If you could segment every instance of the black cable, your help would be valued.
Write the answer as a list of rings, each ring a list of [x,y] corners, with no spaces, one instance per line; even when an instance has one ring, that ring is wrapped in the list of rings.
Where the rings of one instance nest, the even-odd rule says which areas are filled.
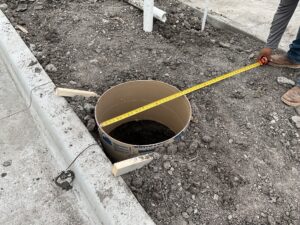
[[[66,170],[61,171],[58,176],[57,176],[53,179],[56,185],[67,191],[73,188],[72,184],[75,178],[75,174],[72,170],[68,170],[84,152],[91,147],[96,145],[98,146],[97,142],[88,146],[79,153],[72,161],[66,169]]]
[[[82,153],[83,153],[92,146],[93,146],[97,145],[98,147],[98,143],[93,143],[95,144],[92,144],[88,146],[79,153],[73,160],[69,165],[66,170],[68,170],[74,163]]]

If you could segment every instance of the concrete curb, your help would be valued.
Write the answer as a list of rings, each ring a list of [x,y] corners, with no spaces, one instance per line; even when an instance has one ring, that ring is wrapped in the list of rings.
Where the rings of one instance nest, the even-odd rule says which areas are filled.
[[[111,171],[111,163],[98,145],[77,116],[70,107],[64,98],[55,96],[54,91],[55,85],[46,73],[5,16],[0,9],[0,55],[3,59],[13,79],[28,105],[38,126],[45,137],[48,146],[51,150],[61,167],[60,169],[64,169],[74,158],[79,152],[88,147],[87,151],[81,155],[71,169],[75,172],[76,176],[74,185],[74,189],[80,191],[76,194],[80,199],[86,202],[98,220],[97,224],[112,225],[153,225],[154,223],[138,202],[122,179],[113,177]]]

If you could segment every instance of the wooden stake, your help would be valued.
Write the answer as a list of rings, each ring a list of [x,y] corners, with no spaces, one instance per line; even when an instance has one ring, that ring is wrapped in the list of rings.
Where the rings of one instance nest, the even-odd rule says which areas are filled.
[[[124,160],[117,163],[114,163],[112,168],[112,172],[114,176],[119,176],[128,173],[137,169],[139,169],[148,164],[153,160],[153,158],[151,154],[147,154],[149,155],[144,155],[135,157],[130,159]]]
[[[98,97],[99,95],[97,93],[88,91],[79,90],[75,89],[61,88],[56,88],[55,90],[55,94],[58,96],[71,97],[78,96],[91,97],[95,96]]]

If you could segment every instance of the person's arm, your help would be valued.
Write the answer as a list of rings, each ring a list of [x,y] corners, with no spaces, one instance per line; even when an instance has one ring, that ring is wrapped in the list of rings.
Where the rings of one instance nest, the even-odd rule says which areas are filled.
[[[271,26],[269,35],[268,37],[266,46],[261,50],[257,60],[259,60],[263,57],[267,57],[269,61],[270,60],[271,60],[272,49],[276,49],[277,48],[285,30],[298,4],[299,0],[281,0],[276,13],[274,16]]]
[[[268,37],[267,41],[266,48],[275,49],[278,47],[279,43],[294,12],[296,8],[299,1],[300,0],[281,0],[279,6],[275,15],[274,16],[271,27],[269,36]]]

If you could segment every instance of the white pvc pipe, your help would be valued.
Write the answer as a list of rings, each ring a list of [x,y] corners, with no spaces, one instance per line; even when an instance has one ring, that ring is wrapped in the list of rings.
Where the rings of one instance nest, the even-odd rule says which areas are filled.
[[[153,9],[153,14],[154,18],[155,18],[161,21],[162,22],[166,22],[167,19],[166,12],[154,6]],[[145,1],[141,0],[124,0],[126,1],[130,4],[142,10],[143,10],[144,7],[142,6],[144,5],[143,2]]]
[[[202,22],[201,31],[204,31],[206,23],[208,12],[208,8],[209,0],[205,0],[205,8],[204,13],[202,18]]]
[[[153,12],[154,4],[154,0],[144,0],[144,13],[143,17],[144,19],[143,28],[145,32],[152,32],[153,28]]]

